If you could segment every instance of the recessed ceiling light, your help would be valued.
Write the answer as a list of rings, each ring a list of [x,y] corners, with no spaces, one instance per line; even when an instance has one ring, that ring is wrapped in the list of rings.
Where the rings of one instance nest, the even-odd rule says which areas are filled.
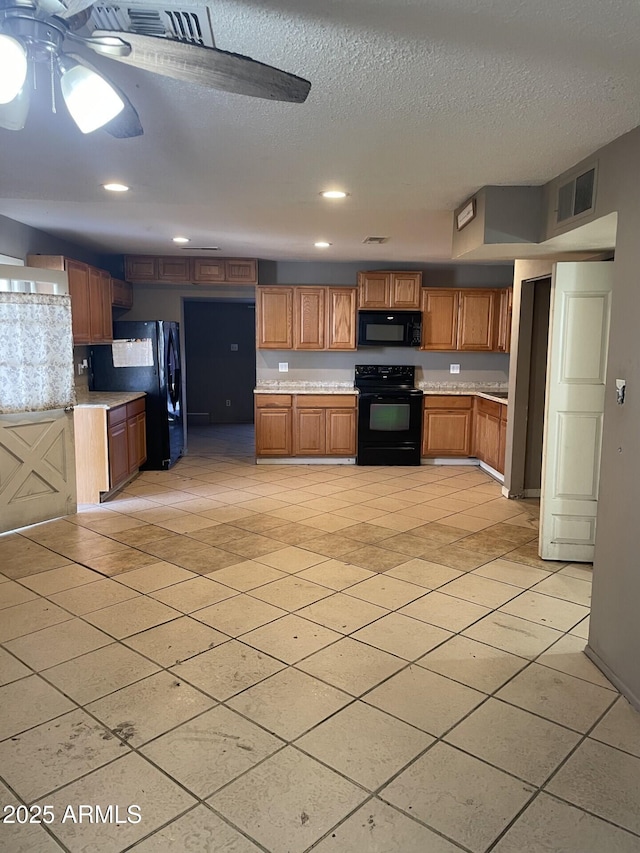
[[[327,190],[329,191],[324,191],[320,193],[321,196],[328,199],[341,199],[345,198],[348,194],[347,192],[339,190]]]
[[[184,244],[190,242],[190,238],[182,236],[177,236],[173,238],[172,237],[174,243]]]
[[[323,241],[318,241],[313,244],[317,248],[327,248],[333,245],[329,242]]]
[[[129,186],[123,184],[117,183],[107,183],[103,185],[104,189],[111,192],[125,192],[129,190]]]

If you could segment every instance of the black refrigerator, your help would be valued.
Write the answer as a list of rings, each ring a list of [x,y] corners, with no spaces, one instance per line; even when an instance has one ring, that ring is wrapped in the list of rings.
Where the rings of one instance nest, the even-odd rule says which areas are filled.
[[[116,321],[113,325],[114,345],[92,346],[91,351],[91,369],[89,388],[95,391],[144,391],[146,395],[146,426],[147,460],[142,467],[147,470],[161,470],[170,468],[183,453],[184,444],[181,384],[182,380],[179,326],[175,321]]]

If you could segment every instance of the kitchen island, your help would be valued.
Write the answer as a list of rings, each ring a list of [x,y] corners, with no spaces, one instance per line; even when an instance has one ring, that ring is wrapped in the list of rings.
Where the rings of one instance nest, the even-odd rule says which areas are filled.
[[[77,498],[79,503],[97,503],[106,500],[118,491],[137,474],[140,467],[146,459],[146,421],[144,392],[83,392],[78,393],[78,401],[74,411]]]

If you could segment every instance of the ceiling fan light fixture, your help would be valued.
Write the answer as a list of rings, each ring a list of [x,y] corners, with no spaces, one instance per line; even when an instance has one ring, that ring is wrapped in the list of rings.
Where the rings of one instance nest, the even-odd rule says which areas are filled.
[[[61,72],[60,83],[63,97],[70,114],[82,133],[90,133],[108,123],[124,109],[124,102],[114,88],[100,75],[88,68],[65,57],[59,64]]]
[[[0,33],[0,104],[7,104],[14,100],[20,93],[24,86],[27,74],[27,53],[21,42],[11,36]]]

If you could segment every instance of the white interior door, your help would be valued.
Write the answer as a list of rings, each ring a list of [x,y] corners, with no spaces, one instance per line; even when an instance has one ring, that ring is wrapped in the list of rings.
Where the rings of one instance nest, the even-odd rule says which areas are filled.
[[[544,560],[593,561],[600,471],[600,464],[613,268],[613,262],[583,262],[579,263],[558,263],[555,267],[552,283],[544,429],[539,553]]]
[[[73,435],[73,414],[60,409],[50,411],[0,416],[0,532],[6,531],[76,512],[76,489]]]

